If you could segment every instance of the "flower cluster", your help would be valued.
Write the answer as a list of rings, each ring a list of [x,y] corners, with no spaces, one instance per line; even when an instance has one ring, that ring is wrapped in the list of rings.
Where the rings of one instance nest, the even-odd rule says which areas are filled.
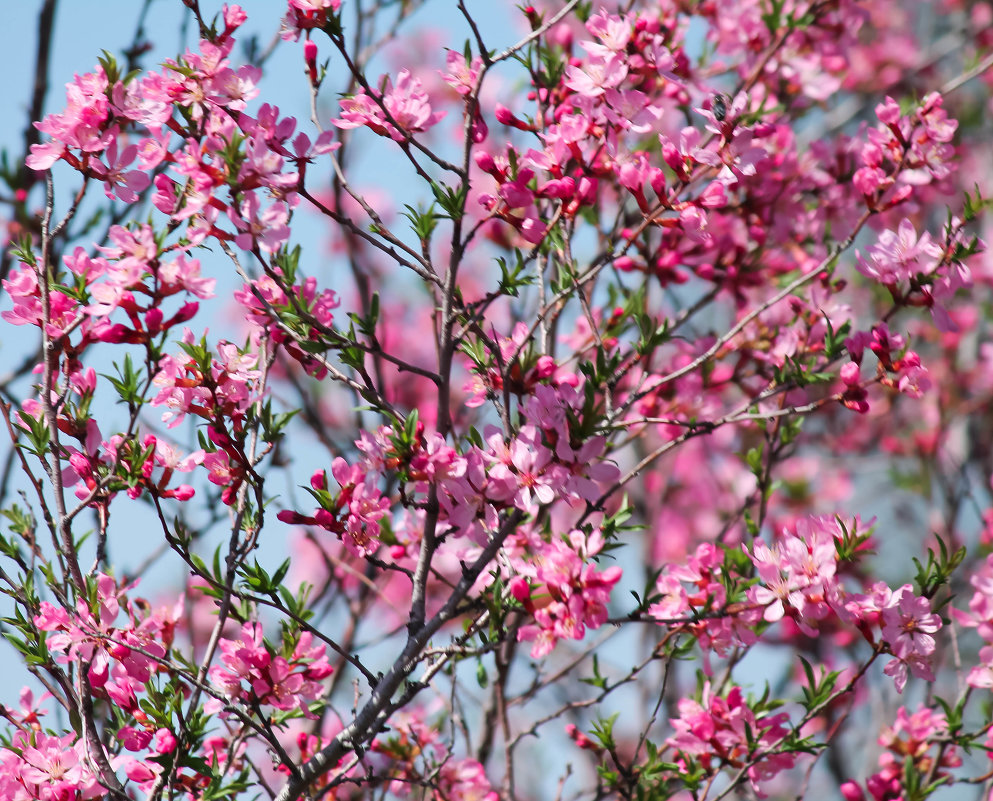
[[[712,651],[724,656],[733,647],[738,645],[747,646],[758,640],[752,629],[759,617],[758,613],[739,604],[735,608],[736,614],[725,614],[729,607],[728,585],[726,581],[725,552],[713,543],[701,543],[683,564],[671,564],[664,567],[656,581],[655,588],[658,598],[647,610],[648,615],[662,625],[684,627],[692,633],[706,653]],[[705,669],[710,670],[709,657],[705,662]]]
[[[57,736],[38,731],[17,729],[9,746],[0,748],[0,792],[11,801],[53,801],[57,799],[89,799],[103,797],[106,792],[86,762],[84,741],[72,734]]]
[[[145,604],[129,603],[126,594],[129,587],[120,585],[109,575],[99,574],[95,583],[95,601],[92,607],[83,600],[78,601],[75,614],[44,601],[34,622],[40,631],[47,632],[46,645],[61,663],[77,663],[85,665],[90,686],[102,697],[107,697],[119,708],[132,712],[138,709],[138,698],[144,691],[151,677],[163,667],[183,605],[153,611]],[[117,625],[117,617],[126,610],[128,618],[124,625]]]
[[[866,787],[870,801],[883,801],[903,797],[909,782],[918,782],[922,776],[933,782],[939,782],[948,777],[948,769],[961,765],[962,761],[954,745],[938,745],[936,741],[949,733],[946,717],[943,713],[922,706],[911,715],[904,706],[898,709],[895,722],[877,740],[886,750],[879,757],[880,770],[866,780]],[[857,783],[849,780],[840,787],[845,801],[866,801],[867,795]]]
[[[942,97],[934,92],[923,99],[911,115],[903,115],[896,100],[889,97],[875,109],[880,124],[869,131],[868,140],[861,149],[860,157],[862,165],[854,174],[853,181],[865,197],[870,208],[877,209],[894,206],[911,196],[914,187],[945,179],[952,172],[949,163],[955,154],[951,143],[958,122],[949,118],[943,107]],[[888,175],[886,164],[900,165],[901,170],[898,176]]]
[[[246,284],[244,288],[235,292],[234,297],[246,310],[245,319],[255,331],[258,338],[267,337],[283,348],[286,354],[299,363],[309,375],[319,379],[327,375],[327,365],[306,348],[304,343],[323,340],[323,334],[331,329],[334,319],[333,312],[340,304],[337,294],[331,289],[318,290],[316,278],[308,277],[299,285],[287,284],[278,266],[271,274]],[[301,321],[292,328],[277,318],[280,313]]]
[[[34,621],[39,631],[48,633],[43,642],[58,662],[84,671],[93,700],[107,700],[118,712],[117,740],[123,750],[110,760],[111,769],[120,770],[137,786],[148,792],[162,772],[164,762],[177,747],[177,738],[167,716],[149,715],[146,706],[150,688],[161,686],[175,675],[175,665],[171,660],[176,632],[182,624],[183,600],[170,607],[153,608],[145,599],[128,597],[134,585],[120,584],[110,575],[98,574],[93,584],[93,603],[79,600],[74,614],[43,600]],[[20,788],[4,797],[50,801],[57,799],[103,797],[105,781],[88,755],[84,739],[69,735],[58,737],[43,734],[37,721],[39,713],[33,711],[18,728],[10,747],[3,752],[0,782],[12,782]],[[22,693],[24,710],[30,707],[30,693]],[[124,612],[127,619],[118,621]]]
[[[699,701],[689,698],[680,699],[678,705],[679,717],[669,720],[676,733],[665,742],[678,753],[680,770],[687,771],[692,763],[700,764],[708,774],[716,773],[725,764],[747,768],[747,774],[754,788],[759,791],[760,783],[770,780],[782,771],[792,767],[796,760],[796,755],[780,748],[790,735],[788,713],[769,714],[760,707],[756,708],[745,697],[741,687],[733,686],[726,695],[718,694],[707,681],[702,690]]]
[[[839,562],[839,550],[868,540],[857,517],[848,527],[837,518],[818,516],[798,519],[792,531],[784,528],[771,546],[758,539],[746,553],[754,569],[754,578],[749,577],[734,560],[727,560],[724,549],[702,543],[684,565],[670,565],[661,572],[655,586],[660,597],[647,611],[659,624],[692,632],[701,646],[723,655],[732,646],[747,646],[757,641],[753,626],[760,619],[772,624],[787,618],[804,634],[811,637],[839,623],[856,628],[874,646],[879,639],[893,657],[884,670],[893,678],[898,691],[903,691],[909,671],[920,678],[933,679],[932,659],[937,645],[933,635],[943,626],[926,597],[916,596],[909,583],[895,590],[878,581],[863,593],[855,591],[843,579],[852,572],[849,561]],[[855,560],[855,551],[847,559]]]
[[[535,658],[546,656],[560,639],[582,640],[587,627],[597,628],[607,621],[607,605],[611,591],[623,575],[621,567],[614,565],[598,572],[596,566],[585,561],[597,555],[603,547],[603,538],[598,531],[587,537],[580,531],[572,531],[567,540],[555,540],[548,544],[539,545],[534,556],[510,559],[519,572],[508,587],[513,595],[536,622],[521,627],[518,640],[534,642],[530,655]]]
[[[973,590],[968,612],[955,608],[950,610],[955,620],[961,625],[975,629],[985,643],[979,652],[979,663],[972,668],[967,677],[968,684],[973,687],[989,689],[993,689],[993,556],[988,556],[982,566],[969,580]]]
[[[776,547],[772,550],[759,541],[750,554],[760,582],[748,591],[749,600],[765,609],[763,616],[768,621],[776,621],[788,613],[808,636],[815,635],[819,622],[834,616],[856,627],[870,643],[879,635],[893,657],[884,671],[893,678],[898,691],[902,692],[909,671],[921,678],[933,680],[932,660],[936,646],[934,635],[942,626],[939,616],[933,613],[928,598],[915,595],[909,583],[893,591],[881,582],[876,582],[864,593],[850,591],[842,584],[837,557],[837,547],[857,534],[861,525],[857,519],[850,530],[831,517],[801,519],[797,524],[795,533],[783,532]]]
[[[428,97],[420,81],[411,74],[409,70],[400,70],[395,86],[389,77],[385,77],[385,86],[382,94],[369,94],[362,92],[341,101],[341,118],[333,121],[339,128],[348,129],[366,127],[380,135],[387,136],[401,143],[412,134],[422,132],[434,126],[445,116],[446,112],[433,112]]]
[[[446,746],[437,727],[427,724],[424,709],[415,707],[391,721],[393,730],[388,737],[380,737],[372,742],[373,758],[382,760],[385,777],[389,780],[389,788],[399,796],[407,796],[412,785],[427,783],[432,791],[426,796],[434,801],[497,801],[499,795],[492,787],[481,764],[472,758],[460,758],[452,754]]]
[[[237,640],[222,638],[219,643],[222,663],[211,668],[209,675],[229,704],[245,703],[265,705],[284,710],[299,709],[305,716],[313,717],[307,704],[321,697],[326,690],[321,681],[333,673],[326,657],[324,643],[313,646],[313,636],[308,632],[303,632],[286,655],[272,652],[264,640],[262,625],[258,623],[245,623],[241,630],[241,638]],[[224,711],[226,705],[218,699],[212,699],[204,707],[208,713]]]

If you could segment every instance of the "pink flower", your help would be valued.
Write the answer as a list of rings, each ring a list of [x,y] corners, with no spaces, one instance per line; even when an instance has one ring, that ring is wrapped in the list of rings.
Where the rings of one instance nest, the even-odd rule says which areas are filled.
[[[464,97],[470,94],[475,86],[479,73],[482,67],[482,58],[477,56],[468,62],[463,54],[455,50],[449,50],[446,55],[446,71],[441,72],[442,78],[460,95]]]
[[[341,118],[333,121],[338,127],[347,129],[365,126],[381,135],[387,135],[400,143],[411,134],[424,131],[436,124],[445,116],[446,112],[432,112],[428,96],[419,80],[413,77],[407,68],[398,72],[396,86],[387,78],[385,90],[379,101],[364,93],[360,93],[350,98],[340,100],[342,111]],[[387,112],[392,120],[387,120]]]
[[[521,562],[520,569],[534,574],[535,584],[530,588],[520,579],[512,584],[514,595],[534,617],[534,623],[522,627],[518,636],[519,640],[533,642],[531,654],[536,658],[546,655],[552,651],[559,639],[581,640],[585,635],[587,627],[598,628],[607,621],[607,603],[613,588],[621,578],[622,570],[616,565],[599,572],[589,560],[602,546],[602,538],[598,532],[588,540],[582,532],[573,531],[568,545],[563,540],[535,543],[538,553],[534,565]]]
[[[930,660],[937,646],[933,636],[941,627],[941,621],[939,616],[931,612],[927,599],[915,596],[910,585],[905,585],[892,594],[881,610],[882,635],[895,657],[884,667],[884,673],[893,678],[897,691],[902,692],[908,677],[908,672],[926,681],[934,681],[934,675]]]
[[[493,790],[482,765],[477,761],[470,759],[450,759],[443,762],[438,779],[441,796],[452,801],[498,801],[499,795]]]
[[[535,513],[539,505],[551,503],[564,485],[566,475],[560,466],[553,464],[553,454],[541,444],[535,429],[531,426],[524,426],[517,437],[508,444],[504,444],[501,432],[494,432],[487,439],[491,454],[486,456],[495,463],[488,473],[488,495],[497,500],[513,502],[515,506],[529,513]]]
[[[794,614],[801,629],[812,635],[816,631],[811,624],[826,617],[830,610],[828,600],[834,593],[837,562],[834,532],[838,526],[828,517],[808,517],[797,521],[796,533],[783,532],[772,549],[759,539],[754,545],[751,556],[761,583],[747,592],[751,601],[765,607],[764,620],[771,622],[779,621],[788,610]]]
[[[137,201],[141,192],[148,188],[151,182],[150,176],[141,170],[129,170],[124,169],[138,156],[138,147],[132,144],[125,147],[118,158],[118,141],[116,137],[109,145],[105,154],[107,165],[97,160],[91,161],[91,168],[97,177],[105,180],[105,193],[108,198],[113,198],[115,194],[124,202],[133,203]]]
[[[69,148],[85,153],[99,153],[106,149],[115,139],[119,132],[116,126],[107,127],[109,120],[109,103],[106,93],[108,81],[102,67],[98,67],[94,72],[75,76],[75,82],[66,85],[66,107],[63,112],[50,114],[43,121],[35,123],[35,128],[53,137],[50,143],[31,145],[31,153],[26,160],[27,167],[37,170],[48,170]]]
[[[35,797],[48,799],[93,798],[103,793],[92,773],[80,757],[82,742],[75,740],[74,734],[58,737],[37,733],[34,746],[24,746],[21,756],[23,762],[19,772],[23,781],[39,786],[41,792]]]
[[[157,275],[167,289],[183,290],[204,300],[213,297],[217,279],[201,277],[201,265],[198,259],[188,259],[184,254],[180,254],[176,259],[160,265]]]
[[[245,250],[252,250],[257,244],[263,252],[272,253],[279,249],[289,238],[289,210],[284,202],[274,202],[260,212],[261,204],[256,192],[248,192],[241,204],[238,214],[234,214],[233,209],[228,209],[233,221],[241,232],[235,239],[236,245]]]
[[[244,623],[240,640],[221,639],[219,643],[222,665],[215,665],[210,671],[211,678],[225,696],[233,700],[248,700],[286,710],[298,708],[309,718],[306,702],[320,697],[326,691],[320,681],[333,672],[326,658],[324,643],[312,648],[312,635],[303,632],[290,658],[270,653],[263,638],[262,627],[260,623]],[[170,747],[169,739],[163,735],[163,747]],[[210,707],[215,710],[221,707],[213,701]]]
[[[600,97],[607,89],[612,89],[618,86],[625,78],[628,70],[626,61],[616,54],[611,54],[605,57],[592,55],[582,67],[570,65],[566,68],[567,79],[565,85],[583,97],[592,98]]]
[[[905,657],[911,654],[927,657],[934,652],[936,645],[933,635],[942,627],[940,617],[932,612],[928,600],[914,595],[911,587],[908,583],[894,593],[890,605],[882,610],[883,636],[895,654],[900,657]]]
[[[882,232],[876,245],[870,247],[867,252],[869,262],[859,255],[857,259],[857,268],[861,273],[886,285],[894,285],[908,280],[919,273],[929,274],[933,270],[942,254],[941,248],[933,242],[929,234],[925,232],[918,238],[910,220],[905,218],[899,225],[897,232],[888,229]]]
[[[225,486],[232,482],[235,478],[235,471],[231,466],[228,454],[224,450],[219,450],[214,452],[206,453],[203,459],[203,466],[207,468],[209,472],[208,477],[211,482],[218,485]]]
[[[341,0],[288,0],[287,7],[287,12],[282,22],[281,37],[285,40],[297,40],[302,32],[323,28],[329,22],[329,15],[335,12],[340,8]]]
[[[790,719],[786,713],[758,716],[748,705],[740,687],[734,685],[724,698],[713,693],[710,683],[705,682],[700,702],[685,697],[678,702],[679,717],[669,721],[677,733],[666,741],[667,745],[683,755],[700,758],[705,766],[714,758],[723,764],[737,765],[746,760],[754,763],[748,772],[753,788],[760,792],[759,783],[772,779],[780,772],[793,766],[797,755],[790,753],[777,753],[773,750],[788,736],[789,730],[784,725]]]

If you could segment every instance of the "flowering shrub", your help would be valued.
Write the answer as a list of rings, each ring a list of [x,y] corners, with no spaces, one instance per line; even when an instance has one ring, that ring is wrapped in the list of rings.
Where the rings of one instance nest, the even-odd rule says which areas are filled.
[[[238,5],[182,0],[198,43],[156,67],[142,63],[143,39],[66,84],[65,101],[46,114],[37,101],[19,168],[5,161],[4,343],[18,343],[0,402],[10,447],[0,487],[0,587],[7,600],[4,633],[32,678],[16,705],[0,706],[0,796],[15,800],[421,797],[449,801],[552,797],[711,800],[733,797],[923,799],[949,786],[991,785],[993,670],[993,315],[993,267],[982,240],[993,176],[985,122],[993,112],[993,5],[955,0],[725,0],[714,2],[557,3],[506,9],[520,37],[504,48],[463,2],[446,10],[442,48],[410,16],[423,3],[288,0],[280,18],[250,20]],[[268,96],[269,51],[247,46],[252,25],[278,32],[271,47],[294,54],[300,83]],[[381,193],[355,154],[370,154],[395,180]],[[295,119],[278,108],[296,95],[309,100],[311,119]],[[47,3],[40,22],[44,48],[53,31]]]

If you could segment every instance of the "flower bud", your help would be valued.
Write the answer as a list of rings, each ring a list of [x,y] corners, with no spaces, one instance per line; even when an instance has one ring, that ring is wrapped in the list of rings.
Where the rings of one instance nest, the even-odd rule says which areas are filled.
[[[312,84],[317,84],[318,80],[316,58],[317,60],[318,49],[315,41],[308,38],[304,43],[304,58],[309,78]]]

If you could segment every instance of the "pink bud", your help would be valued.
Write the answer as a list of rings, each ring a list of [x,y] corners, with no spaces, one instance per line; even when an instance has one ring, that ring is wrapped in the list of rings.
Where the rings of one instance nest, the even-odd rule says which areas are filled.
[[[572,197],[575,192],[576,182],[570,177],[566,177],[561,179],[554,179],[549,181],[541,187],[538,191],[541,196],[562,199],[567,199]]]
[[[110,643],[107,648],[109,654],[119,661],[123,661],[132,654],[131,649],[121,643]]]
[[[483,171],[492,175],[497,175],[499,171],[492,156],[484,150],[477,150],[474,154],[474,159],[478,167]]]
[[[532,126],[516,117],[512,111],[501,104],[497,104],[494,111],[497,121],[504,125],[526,131],[532,131]]]
[[[654,192],[660,197],[662,197],[665,191],[665,175],[663,170],[655,168],[650,174],[650,185]]]
[[[893,208],[907,200],[913,195],[914,189],[913,185],[905,185],[896,189],[894,193],[885,206],[883,210]]]
[[[921,366],[921,361],[919,355],[913,351],[907,351],[897,364],[897,369],[907,369]]]
[[[840,372],[841,379],[846,385],[851,386],[858,385],[860,378],[860,374],[859,365],[854,362],[850,362],[843,366]]]
[[[154,307],[146,312],[144,321],[146,330],[149,334],[154,336],[160,332],[163,319],[163,314],[160,308]]]
[[[583,733],[573,724],[567,724],[565,728],[566,733],[576,744],[581,749],[597,751],[601,750],[588,736]]]
[[[94,327],[91,331],[94,336],[100,341],[114,344],[118,344],[130,341],[132,331],[119,322],[118,324],[102,324]]]
[[[246,21],[247,15],[239,4],[233,4],[229,6],[226,3],[222,8],[225,25],[225,34],[229,34]]]
[[[194,488],[189,485],[184,484],[178,486],[172,491],[173,493],[172,497],[180,501],[189,501],[195,494]]]
[[[305,63],[308,73],[309,78],[312,84],[317,84],[317,66],[316,62],[318,51],[316,43],[308,38],[304,43],[304,53]]]
[[[80,477],[84,478],[87,476],[91,475],[91,468],[88,459],[82,454],[78,452],[73,452],[69,458],[69,463]]]
[[[854,782],[848,781],[842,784],[839,789],[845,801],[864,801],[865,796],[860,786]]]
[[[530,603],[530,588],[526,580],[520,576],[515,576],[509,583],[509,588],[511,593],[518,601],[526,606]]]
[[[535,368],[536,375],[540,379],[544,379],[549,377],[554,374],[557,366],[553,358],[547,355],[542,355],[537,361]]]
[[[511,111],[506,107],[498,103],[495,108],[495,116],[498,122],[505,125],[513,125],[517,121],[512,111]]]
[[[137,760],[132,760],[125,768],[125,773],[130,780],[139,783],[151,782],[155,778],[156,774],[144,763]]]
[[[209,425],[207,428],[207,433],[211,442],[222,447],[231,443],[230,437],[223,431],[217,428],[213,425]]]
[[[161,754],[172,753],[178,745],[175,737],[172,732],[165,728],[159,728],[155,734],[155,750]]]
[[[170,326],[187,322],[195,316],[199,308],[199,304],[196,302],[186,302],[179,310],[170,321]]]
[[[897,124],[900,118],[900,112],[899,105],[891,97],[887,96],[884,102],[877,105],[875,111],[877,116],[882,123],[886,125],[893,125]]]
[[[118,739],[127,750],[132,751],[138,751],[143,750],[151,739],[151,733],[143,730],[138,730],[133,727],[125,726],[117,734]]]
[[[336,526],[337,522],[335,516],[330,512],[323,509],[318,509],[315,513],[314,519],[316,523],[330,530]]]
[[[326,491],[328,488],[326,473],[323,469],[317,469],[311,477],[310,482],[313,489],[317,491]]]
[[[483,119],[478,113],[472,123],[471,132],[471,137],[474,144],[479,144],[486,140],[488,133],[488,127]]]
[[[534,218],[527,218],[520,224],[520,231],[525,240],[533,244],[538,244],[543,240],[547,227],[542,221]]]
[[[667,165],[681,175],[685,169],[685,161],[682,154],[673,142],[665,140],[662,144],[662,151],[663,159]]]

